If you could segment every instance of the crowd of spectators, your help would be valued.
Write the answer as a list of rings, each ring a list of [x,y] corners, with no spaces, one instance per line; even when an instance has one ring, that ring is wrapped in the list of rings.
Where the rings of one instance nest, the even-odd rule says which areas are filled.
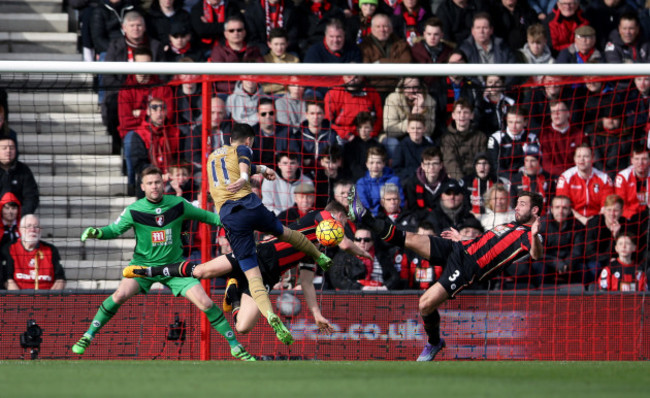
[[[542,193],[549,208],[542,229],[549,251],[544,259],[505,271],[501,286],[541,287],[559,283],[579,283],[588,288],[609,271],[609,260],[619,258],[617,238],[626,235],[619,245],[635,249],[611,267],[645,267],[650,163],[647,145],[650,77],[640,76],[631,79],[532,77],[528,86],[523,78],[492,75],[485,76],[401,77],[342,76],[340,84],[322,87],[305,79],[266,81],[252,75],[214,81],[209,150],[226,144],[233,121],[252,125],[257,135],[253,148],[253,162],[275,166],[279,178],[274,181],[254,181],[265,205],[288,223],[334,199],[342,202],[349,187],[355,185],[365,206],[375,214],[390,217],[400,228],[436,234],[453,227],[469,237],[512,219],[513,197],[522,189]],[[649,61],[650,19],[646,9],[637,2],[618,0],[585,1],[467,0],[338,1],[320,0],[185,0],[89,0],[72,2],[80,10],[81,34],[86,61],[110,62],[401,63],[616,63]],[[163,169],[170,194],[187,195],[186,190],[195,190],[202,152],[202,88],[192,76],[106,75],[99,78],[99,97],[104,122],[113,138],[113,152],[124,156],[130,192],[141,198],[135,175],[150,163]],[[349,224],[347,233],[376,255],[374,260],[353,259],[334,253],[350,270],[337,269],[327,281],[332,288],[419,288],[435,280],[437,264],[426,265],[412,253],[392,253],[366,231]],[[33,212],[38,204],[17,195],[25,211]],[[607,289],[631,289],[629,281],[615,286],[609,276]]]

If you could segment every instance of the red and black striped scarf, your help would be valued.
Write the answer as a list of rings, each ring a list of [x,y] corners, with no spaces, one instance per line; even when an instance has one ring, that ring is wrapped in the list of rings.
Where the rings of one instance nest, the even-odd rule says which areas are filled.
[[[279,2],[274,5],[269,4],[269,0],[260,0],[261,4],[265,11],[266,20],[265,21],[267,38],[272,28],[280,28],[284,26],[283,20],[284,0],[280,0]]]
[[[223,23],[225,20],[225,3],[223,0],[218,6],[212,6],[207,0],[203,0],[203,17],[207,23],[212,23],[215,21],[214,17],[217,16],[216,22]]]

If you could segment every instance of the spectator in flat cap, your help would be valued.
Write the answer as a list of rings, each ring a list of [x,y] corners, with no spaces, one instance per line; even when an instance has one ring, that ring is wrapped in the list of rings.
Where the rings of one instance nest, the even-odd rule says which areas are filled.
[[[596,47],[596,33],[595,29],[588,25],[585,25],[575,29],[574,42],[566,48],[561,51],[557,56],[556,63],[575,63],[579,64],[590,63],[598,63],[603,62],[603,57],[601,52]]]
[[[293,222],[304,216],[310,211],[314,210],[315,199],[315,186],[310,182],[305,181],[298,184],[293,191],[293,196],[294,204],[289,208],[283,211],[278,215],[278,219],[285,225],[288,225]]]

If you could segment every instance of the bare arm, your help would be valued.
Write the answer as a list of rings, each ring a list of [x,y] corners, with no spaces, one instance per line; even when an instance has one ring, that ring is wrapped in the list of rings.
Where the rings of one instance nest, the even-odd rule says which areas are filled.
[[[370,259],[371,257],[369,253],[359,247],[355,243],[345,236],[339,245],[339,247],[343,250],[352,255],[364,257]]]
[[[537,260],[541,258],[543,254],[543,246],[541,241],[538,237],[540,225],[540,218],[536,216],[536,218],[532,225],[531,230],[532,239],[531,244],[530,255],[533,260]]]
[[[307,304],[313,316],[319,331],[330,335],[334,331],[329,321],[323,317],[317,302],[315,289],[313,284],[314,272],[309,270],[301,269],[299,274],[300,284]]]

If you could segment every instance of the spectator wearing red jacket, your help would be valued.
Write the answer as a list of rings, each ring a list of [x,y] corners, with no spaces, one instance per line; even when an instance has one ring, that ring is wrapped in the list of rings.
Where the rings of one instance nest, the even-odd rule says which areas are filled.
[[[119,122],[118,131],[121,139],[123,140],[127,133],[138,128],[146,116],[147,102],[150,97],[163,98],[166,104],[167,117],[171,119],[174,112],[174,100],[172,91],[170,87],[164,85],[157,75],[140,74],[136,75],[128,75],[124,84],[118,94],[118,112]],[[147,48],[137,48],[133,50],[134,62],[152,62],[152,52]]]
[[[574,43],[574,36],[575,30],[580,26],[589,24],[588,20],[584,17],[578,0],[558,0],[557,7],[550,15],[548,19],[548,29],[550,37],[551,48],[556,56],[562,50]]]
[[[605,198],[614,192],[612,181],[605,173],[597,169],[593,168],[593,158],[592,151],[588,144],[581,144],[576,150],[574,158],[575,166],[567,170],[560,175],[557,185],[556,194],[567,196],[572,200],[574,216],[586,226],[588,220],[596,215],[600,214]]]
[[[571,113],[566,103],[561,100],[552,100],[549,105],[550,110],[551,120],[549,124],[543,127],[539,138],[541,147],[542,159],[545,170],[554,176],[558,176],[573,165],[573,156],[577,147],[585,141],[585,137],[583,131],[575,125],[571,124]]]
[[[13,244],[20,237],[19,230],[19,222],[21,215],[21,205],[19,199],[10,191],[3,194],[0,200],[1,221],[0,224],[0,247],[9,244]],[[2,280],[2,275],[0,275],[0,280]]]
[[[648,208],[648,201],[650,194],[650,154],[644,144],[637,144],[632,148],[631,159],[631,165],[618,173],[616,176],[614,185],[616,194],[620,196],[624,201],[623,216],[628,220],[640,213],[647,212]]]
[[[61,290],[65,288],[65,274],[57,248],[51,244],[40,240],[41,230],[39,218],[31,213],[22,218],[20,223],[21,237],[18,241],[2,249],[2,264],[7,277],[6,286],[8,290],[20,290],[24,289],[43,290]]]
[[[179,157],[178,149],[180,133],[178,128],[168,123],[166,104],[162,98],[150,98],[146,112],[147,117],[137,129],[128,133],[124,141],[128,177],[135,181],[136,195],[139,198],[144,197],[144,193],[139,189],[140,183],[134,179],[145,168],[151,165],[158,167],[163,171],[163,178],[165,182],[169,179],[169,167],[178,163]]]
[[[374,88],[366,86],[364,78],[360,76],[348,75],[342,76],[343,82],[343,86],[335,87],[327,92],[324,100],[325,106],[325,113],[326,119],[330,120],[332,128],[336,131],[339,136],[346,141],[351,140],[356,130],[355,119],[358,113],[363,111],[368,112],[375,118],[375,124],[373,130],[373,137],[382,129],[383,113],[382,101],[378,93]]]

